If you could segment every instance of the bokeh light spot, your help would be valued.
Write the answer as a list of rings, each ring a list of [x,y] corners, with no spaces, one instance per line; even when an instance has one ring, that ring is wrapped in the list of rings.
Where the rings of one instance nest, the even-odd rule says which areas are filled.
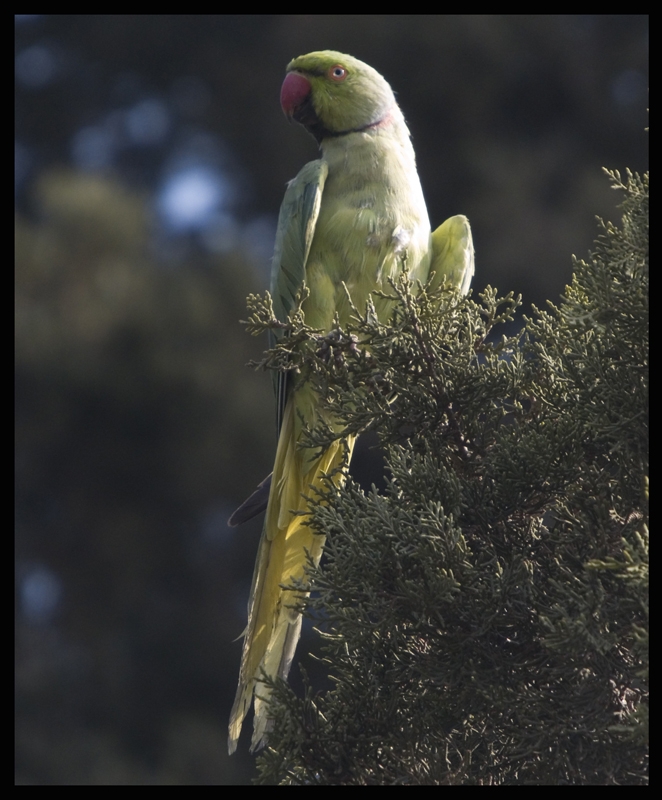
[[[25,87],[31,89],[41,88],[49,84],[56,75],[57,67],[55,56],[49,48],[40,44],[35,44],[21,51],[16,57],[15,65],[16,79]]]
[[[158,201],[158,207],[165,221],[170,227],[180,230],[205,228],[214,219],[228,192],[226,181],[217,171],[204,166],[194,166],[182,170],[173,174],[167,179]]]

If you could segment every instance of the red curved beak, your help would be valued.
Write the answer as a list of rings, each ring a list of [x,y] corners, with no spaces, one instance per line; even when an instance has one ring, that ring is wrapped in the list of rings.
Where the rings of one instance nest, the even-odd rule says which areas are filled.
[[[287,74],[281,88],[280,99],[281,105],[285,114],[291,120],[296,110],[306,99],[309,95],[312,88],[310,82],[303,76],[295,72],[292,72]]]

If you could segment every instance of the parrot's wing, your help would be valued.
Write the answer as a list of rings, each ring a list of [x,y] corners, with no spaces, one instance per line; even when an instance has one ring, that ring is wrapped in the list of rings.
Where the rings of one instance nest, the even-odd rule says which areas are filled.
[[[240,525],[255,517],[266,509],[271,485],[272,473],[270,473],[258,486],[254,492],[235,510],[227,521],[227,525],[231,527],[235,527]]]
[[[471,229],[467,217],[463,215],[457,215],[448,219],[431,234],[432,254],[430,265],[430,273],[435,272],[432,288],[436,288],[443,282],[448,282],[465,296],[468,292],[474,272],[474,250]]]
[[[289,184],[280,208],[272,265],[271,282],[271,293],[275,315],[281,321],[286,321],[294,306],[296,297],[304,281],[306,264],[313,239],[320,208],[323,190],[329,168],[325,161],[319,160],[307,163]],[[277,430],[280,432],[287,395],[287,373],[275,373],[275,386],[277,398]]]
[[[310,250],[318,217],[324,185],[328,171],[327,163],[320,160],[307,163],[289,184],[280,209],[272,263],[271,283],[270,287],[275,315],[281,321],[286,321],[305,277],[305,267]],[[271,482],[270,474],[243,504],[233,512],[227,523],[232,527],[240,525],[264,511],[267,505]],[[273,374],[277,399],[277,430],[280,432],[287,395],[287,374],[281,372]],[[273,336],[280,335],[275,331]]]

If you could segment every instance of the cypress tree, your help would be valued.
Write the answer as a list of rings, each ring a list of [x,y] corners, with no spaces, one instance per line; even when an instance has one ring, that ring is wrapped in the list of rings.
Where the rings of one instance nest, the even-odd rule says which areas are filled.
[[[587,260],[576,260],[574,276],[559,304],[535,312],[518,335],[498,338],[499,326],[513,319],[520,298],[500,297],[489,287],[476,299],[394,283],[392,318],[381,323],[371,309],[356,309],[352,325],[325,335],[306,326],[300,307],[287,322],[288,334],[260,362],[265,368],[298,370],[317,387],[328,413],[308,435],[307,445],[321,447],[347,434],[375,430],[384,449],[389,479],[385,491],[363,491],[352,480],[315,498],[309,525],[327,540],[323,563],[309,574],[315,591],[310,599],[300,586],[304,612],[316,620],[332,688],[315,694],[308,684],[302,698],[281,682],[274,683],[273,733],[258,762],[261,783],[343,785],[468,785],[549,784],[643,785],[647,781],[648,505],[648,176],[608,173],[613,187],[624,192],[622,225],[604,224]],[[277,326],[268,297],[250,296],[249,330],[255,333]]]

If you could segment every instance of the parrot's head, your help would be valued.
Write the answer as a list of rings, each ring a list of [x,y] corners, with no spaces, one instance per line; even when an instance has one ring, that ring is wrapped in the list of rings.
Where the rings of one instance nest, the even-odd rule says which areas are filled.
[[[391,88],[384,78],[373,68],[353,57],[339,52],[327,50],[314,52],[293,59],[287,66],[287,74],[281,89],[281,105],[287,116],[305,126],[319,142],[328,137],[335,137],[351,132],[367,130],[386,120],[393,111],[398,108]]]

